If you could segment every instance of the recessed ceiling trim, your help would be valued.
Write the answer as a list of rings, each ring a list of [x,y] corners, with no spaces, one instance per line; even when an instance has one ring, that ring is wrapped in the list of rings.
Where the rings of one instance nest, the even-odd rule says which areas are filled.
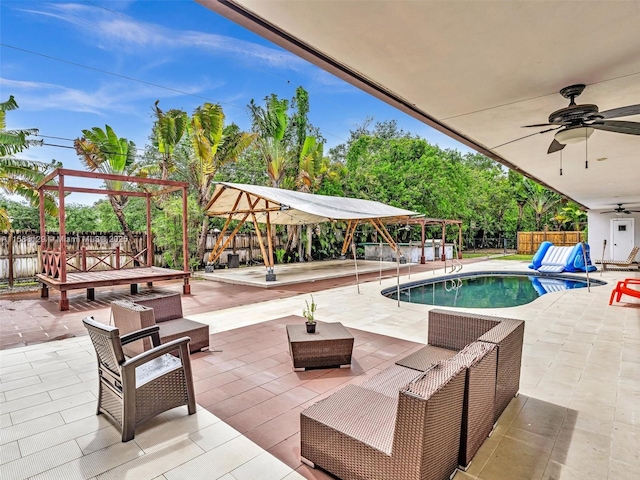
[[[584,209],[588,208],[512,163],[483,145],[440,122],[408,101],[356,71],[328,56],[286,32],[232,0],[195,0],[200,4],[274,43],[360,89],[387,103],[440,132],[542,185],[546,188],[575,203]]]

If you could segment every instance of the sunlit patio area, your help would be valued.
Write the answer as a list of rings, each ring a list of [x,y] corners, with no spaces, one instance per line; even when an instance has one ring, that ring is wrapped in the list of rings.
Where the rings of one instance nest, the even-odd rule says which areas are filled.
[[[332,478],[325,473],[300,463],[299,412],[348,384],[361,383],[426,343],[428,306],[402,303],[380,296],[380,289],[395,285],[396,278],[372,279],[360,285],[359,294],[355,284],[317,290],[298,285],[296,292],[255,289],[266,293],[249,301],[227,302],[222,309],[214,307],[210,290],[217,282],[194,282],[193,296],[184,298],[185,316],[210,325],[210,350],[192,355],[198,413],[189,417],[185,406],[162,414],[137,429],[134,440],[122,444],[119,431],[101,415],[96,417],[97,369],[94,350],[88,336],[81,336],[81,316],[93,315],[99,322],[110,323],[107,305],[55,314],[78,327],[74,337],[1,351],[1,478],[103,478],[168,479],[191,478],[255,479]],[[459,470],[454,478],[507,479],[635,479],[640,468],[640,302],[628,297],[610,307],[607,302],[615,281],[638,274],[611,271],[591,274],[609,285],[547,294],[525,306],[474,311],[526,321],[519,397],[513,399],[465,473]],[[284,326],[303,322],[302,308],[311,290],[318,305],[317,317],[320,322],[342,322],[355,337],[351,369],[327,369],[293,372]],[[41,300],[5,297],[0,300],[2,314],[19,319],[21,308],[43,308]],[[526,270],[526,263],[490,260],[465,266],[464,272],[487,270]],[[411,281],[443,274],[439,271],[412,272]],[[4,322],[2,336],[10,334]]]

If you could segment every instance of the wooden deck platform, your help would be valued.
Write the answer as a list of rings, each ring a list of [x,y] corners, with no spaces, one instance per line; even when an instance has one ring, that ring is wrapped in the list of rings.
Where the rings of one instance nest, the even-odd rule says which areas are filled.
[[[87,300],[94,300],[96,287],[130,284],[132,293],[137,293],[137,287],[139,283],[147,283],[150,287],[154,281],[177,279],[184,279],[183,294],[190,294],[189,278],[191,273],[178,270],[156,267],[137,267],[124,269],[84,272],[67,272],[65,282],[61,282],[59,278],[54,278],[44,274],[35,275],[42,284],[41,297],[48,298],[48,289],[52,288],[61,292],[59,307],[61,311],[69,309],[67,291],[87,288]]]

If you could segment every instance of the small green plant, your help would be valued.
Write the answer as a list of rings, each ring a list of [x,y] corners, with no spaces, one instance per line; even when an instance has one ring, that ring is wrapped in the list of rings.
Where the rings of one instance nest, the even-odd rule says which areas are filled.
[[[303,310],[303,315],[306,319],[306,323],[310,324],[314,324],[315,322],[315,317],[314,319],[315,312],[317,308],[317,305],[314,300],[312,294],[311,297],[311,305],[306,299],[305,302],[306,306]]]
[[[276,262],[280,264],[282,264],[284,261],[284,257],[286,253],[286,250],[282,249],[277,249],[275,252],[276,258]]]

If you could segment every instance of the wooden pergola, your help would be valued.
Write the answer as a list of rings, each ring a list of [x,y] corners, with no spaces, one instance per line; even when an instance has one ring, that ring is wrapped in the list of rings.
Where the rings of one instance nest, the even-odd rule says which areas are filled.
[[[462,259],[462,221],[460,220],[445,219],[425,218],[411,218],[408,222],[408,224],[421,224],[421,243],[422,249],[420,261],[421,265],[426,263],[425,252],[425,227],[428,226],[437,225],[441,226],[442,232],[442,247],[440,253],[441,260],[445,262],[446,256],[444,246],[446,235],[446,229],[448,225],[457,225],[458,229],[458,259]]]
[[[50,287],[60,291],[59,310],[69,310],[67,291],[87,288],[87,300],[94,300],[95,287],[131,284],[131,293],[137,293],[137,283],[147,283],[150,287],[154,281],[183,278],[183,294],[190,294],[189,276],[187,221],[187,183],[167,180],[82,171],[59,168],[47,175],[38,185],[39,203],[41,273],[36,276],[42,284],[41,296],[46,298]],[[132,197],[142,197],[146,199],[146,248],[125,262],[121,262],[121,253],[119,247],[107,252],[100,252],[101,256],[85,248],[69,257],[67,250],[65,219],[65,197],[66,193],[87,193],[103,195],[118,195]],[[151,197],[166,194],[175,191],[182,191],[183,271],[163,268],[153,266],[153,248],[151,230]],[[69,177],[86,178],[149,185],[156,185],[162,188],[154,191],[118,190],[80,187],[67,185],[65,180]],[[59,240],[58,246],[48,249],[46,243],[44,200],[46,191],[56,192],[58,197]],[[69,264],[69,260],[80,255],[81,267]],[[87,258],[92,258],[98,261],[92,266],[87,268]],[[105,260],[115,254],[115,266]],[[103,270],[95,269],[99,264]],[[57,179],[57,184],[50,183]],[[75,270],[68,272],[68,267]]]

